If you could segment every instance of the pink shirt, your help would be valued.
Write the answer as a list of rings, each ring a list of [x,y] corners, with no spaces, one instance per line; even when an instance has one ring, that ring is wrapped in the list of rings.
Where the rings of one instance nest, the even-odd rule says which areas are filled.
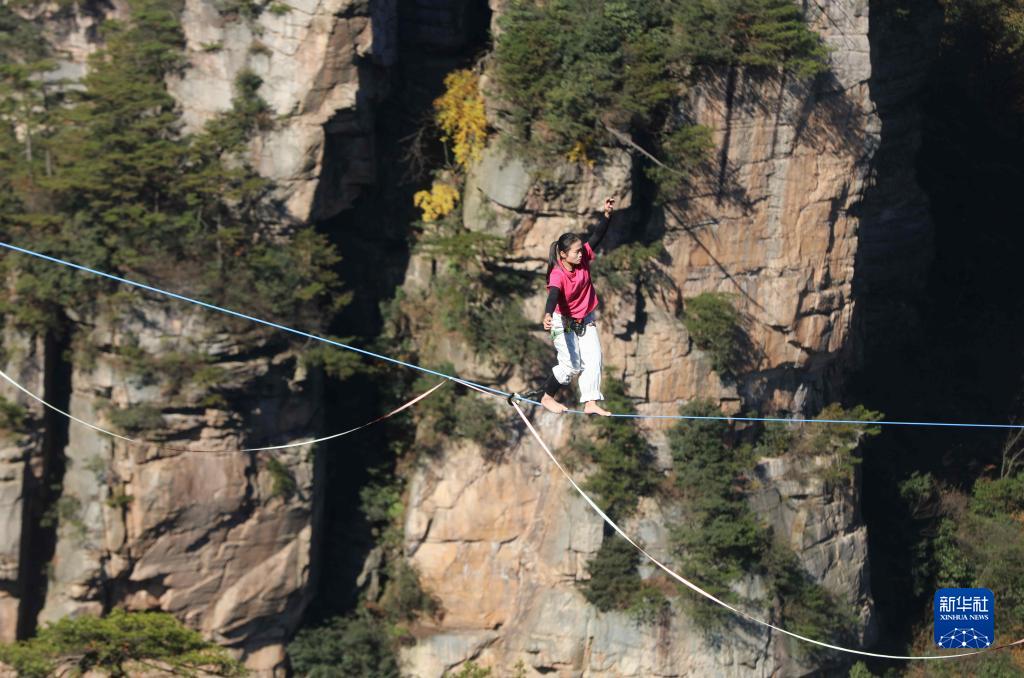
[[[589,265],[594,258],[594,253],[589,243],[584,243],[580,264],[574,267],[572,272],[568,272],[560,263],[552,269],[548,279],[547,288],[559,288],[561,292],[556,310],[560,315],[580,320],[597,308],[598,304],[597,296],[591,281]]]

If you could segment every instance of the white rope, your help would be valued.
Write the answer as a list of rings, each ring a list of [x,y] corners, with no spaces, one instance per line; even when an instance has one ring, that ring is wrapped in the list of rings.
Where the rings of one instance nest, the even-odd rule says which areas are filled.
[[[973,652],[955,654],[928,656],[904,656],[875,653],[833,645],[792,632],[752,616],[724,602],[678,574],[655,558],[630,537],[606,514],[596,504],[577,484],[540,437],[536,430],[520,408],[517,402],[512,401],[513,406],[539,444],[551,460],[572,486],[605,522],[645,557],[670,576],[687,587],[717,604],[746,619],[802,641],[833,650],[869,657],[900,660],[923,660],[950,659],[969,656],[1017,645],[1024,643],[1024,638],[1010,643]]]
[[[430,389],[388,413],[371,421],[346,431],[315,439],[273,446],[245,448],[237,450],[220,450],[187,448],[165,445],[161,443],[143,441],[124,436],[108,430],[78,418],[53,405],[30,391],[0,369],[0,376],[31,399],[75,422],[106,435],[139,446],[156,446],[163,449],[182,452],[219,453],[243,453],[286,449],[315,444],[347,435],[372,425],[390,417],[410,407],[428,396],[439,388],[448,382],[441,381]]]

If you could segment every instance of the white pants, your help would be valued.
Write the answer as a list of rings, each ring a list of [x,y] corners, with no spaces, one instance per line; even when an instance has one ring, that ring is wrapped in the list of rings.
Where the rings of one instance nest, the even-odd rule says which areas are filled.
[[[579,375],[578,385],[580,392],[580,402],[604,400],[600,390],[602,374],[602,353],[595,321],[595,313],[591,312],[584,320],[586,331],[582,337],[578,336],[570,329],[566,328],[561,315],[557,312],[552,314],[552,325],[551,334],[557,353],[558,364],[551,370],[556,378],[562,385],[568,385],[574,376]]]

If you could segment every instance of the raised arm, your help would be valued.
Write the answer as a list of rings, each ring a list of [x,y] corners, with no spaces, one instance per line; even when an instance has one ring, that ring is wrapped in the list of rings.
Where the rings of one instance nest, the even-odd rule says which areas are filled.
[[[603,217],[598,224],[594,231],[590,235],[587,241],[592,249],[597,247],[606,234],[615,202],[615,198],[606,198],[604,205],[604,210]]]

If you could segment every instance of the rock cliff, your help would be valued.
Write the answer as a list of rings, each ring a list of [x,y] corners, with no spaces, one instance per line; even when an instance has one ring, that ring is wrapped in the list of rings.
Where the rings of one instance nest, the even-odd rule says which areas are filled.
[[[691,92],[689,107],[714,134],[716,162],[682,206],[650,207],[637,195],[629,144],[607,150],[599,165],[550,168],[545,177],[492,142],[466,179],[464,221],[469,228],[511,238],[518,256],[540,271],[550,242],[564,231],[583,229],[606,195],[618,196],[621,211],[605,245],[612,248],[635,225],[649,238],[661,236],[669,256],[660,266],[672,283],[660,292],[599,290],[603,300],[600,322],[605,364],[622,377],[642,414],[675,414],[680,402],[710,396],[727,412],[760,411],[804,416],[837,396],[855,303],[852,289],[860,223],[856,213],[870,187],[873,153],[879,145],[881,124],[872,97],[867,2],[818,2],[808,10],[809,21],[831,48],[830,73],[812,83],[756,79],[740,73],[703,82]],[[414,475],[406,525],[407,552],[446,611],[442,624],[406,653],[412,675],[435,677],[469,659],[509,672],[519,660],[534,670],[569,675],[793,675],[809,670],[780,639],[759,629],[737,625],[711,649],[681,613],[662,627],[639,627],[625,614],[601,614],[586,603],[577,586],[602,541],[601,524],[525,434],[502,465],[460,445]],[[750,499],[759,516],[792,546],[805,570],[859,614],[859,637],[868,643],[875,633],[868,578],[866,529],[859,514],[857,495],[802,478],[785,459],[763,459],[757,470],[761,488]],[[686,299],[707,291],[730,293],[743,313],[751,350],[750,370],[735,383],[722,382],[677,316]],[[657,554],[666,556],[668,525],[685,517],[647,498],[628,527]],[[469,374],[493,378],[488,368],[436,336],[425,345]],[[564,419],[542,412],[536,417],[541,432],[555,449],[566,451],[573,435]],[[412,299],[429,294],[432,266],[414,256],[405,289]],[[538,316],[543,300],[539,292],[526,302],[528,317]],[[663,441],[664,424],[647,426],[651,440]],[[665,444],[658,443],[660,469],[671,466]]]
[[[147,406],[162,419],[139,436],[199,452],[130,445],[53,417],[5,386],[4,397],[28,406],[35,428],[19,438],[4,436],[0,455],[0,640],[13,639],[19,625],[122,605],[135,609],[165,609],[243,654],[251,668],[270,673],[283,667],[283,644],[299,623],[317,569],[318,463],[304,448],[279,457],[294,480],[294,490],[282,494],[265,456],[232,454],[240,446],[298,441],[321,428],[320,386],[285,343],[253,328],[219,325],[203,313],[147,298],[116,314],[74,319],[83,331],[62,379],[52,378],[64,349],[34,337],[5,336],[5,371],[82,419],[110,424],[110,412]],[[669,256],[659,264],[670,283],[659,292],[602,290],[601,332],[606,364],[615,369],[643,414],[674,414],[680,402],[709,396],[730,413],[749,410],[798,415],[811,413],[841,393],[840,376],[854,330],[854,278],[864,203],[882,130],[873,92],[868,3],[864,0],[806,2],[809,21],[831,48],[829,73],[811,83],[750,78],[742,72],[707,80],[691,91],[688,107],[713,133],[716,160],[683,205],[657,208],[636,192],[636,162],[629,147],[609,148],[602,164],[554,168],[556,193],[542,191],[536,170],[492,144],[469,174],[464,195],[465,226],[507,237],[524,270],[540,271],[549,241],[565,230],[579,230],[607,194],[619,197],[622,223],[649,239],[661,236]],[[576,586],[603,540],[601,524],[522,431],[500,461],[484,456],[472,443],[455,441],[412,473],[407,501],[404,551],[444,609],[444,619],[417,629],[418,642],[403,653],[409,675],[438,676],[470,659],[504,670],[521,660],[530,671],[592,676],[791,675],[814,669],[777,636],[738,624],[713,648],[679,611],[661,626],[637,626],[626,614],[603,614],[587,604]],[[394,0],[293,0],[284,11],[245,16],[211,0],[185,0],[182,12],[188,66],[168,84],[191,130],[230,106],[232,81],[245,68],[259,75],[277,123],[253,141],[250,154],[261,174],[274,182],[284,221],[320,220],[345,211],[378,176],[373,107],[388,95],[387,69],[399,58],[398,41],[421,22],[438,49],[453,41],[469,2],[421,2],[404,14]],[[866,539],[856,491],[795,478],[786,459],[762,459],[751,505],[793,548],[806,571],[859,614],[858,635],[868,642],[873,632]],[[722,381],[678,318],[688,299],[708,290],[730,293],[743,313],[751,350],[749,370],[735,383]],[[98,39],[95,26],[128,10],[120,3],[84,2],[69,9],[45,5],[28,15],[45,25],[67,76],[81,75]],[[209,356],[203,367],[218,370],[216,389],[163,374],[147,380],[125,358],[126,348],[153,356],[175,352]],[[668,525],[687,518],[672,505],[645,498],[626,527],[665,557]],[[434,338],[430,355],[451,361],[466,376],[496,377],[455,342]],[[410,263],[403,291],[412,301],[431,290],[430,258],[419,254]],[[534,419],[553,450],[565,450],[574,434],[567,418],[541,414]],[[662,424],[644,427],[658,449],[658,469],[670,467]],[[46,532],[42,514],[60,507],[56,531]],[[540,287],[526,305],[532,318],[541,307]],[[505,386],[520,389],[529,375],[513,374]],[[59,497],[46,495],[46,482],[60,481]],[[612,248],[625,237],[613,231],[604,247]]]
[[[250,668],[267,672],[284,666],[284,643],[294,632],[313,592],[315,538],[321,502],[318,465],[308,445],[276,453],[236,454],[238,448],[292,443],[322,432],[321,383],[283,337],[166,300],[132,294],[130,302],[111,309],[75,309],[72,319],[74,346],[6,332],[3,368],[26,387],[82,419],[153,443],[139,446],[116,440],[47,412],[5,383],[2,395],[29,410],[31,431],[4,437],[0,465],[0,504],[4,505],[0,553],[0,640],[9,641],[40,624],[69,614],[100,613],[114,606],[168,611],[241,654]],[[381,94],[373,73],[394,59],[396,4],[387,2],[291,2],[285,12],[241,13],[238,5],[190,0],[181,6],[186,64],[167,86],[179,103],[186,132],[231,106],[234,78],[245,69],[258,74],[277,123],[251,142],[251,158],[261,174],[273,183],[282,223],[324,218],[349,206],[362,185],[374,180],[372,100]],[[22,5],[18,11],[41,26],[59,62],[58,77],[76,79],[86,72],[88,56],[102,45],[101,24],[130,15],[124,2]]]

